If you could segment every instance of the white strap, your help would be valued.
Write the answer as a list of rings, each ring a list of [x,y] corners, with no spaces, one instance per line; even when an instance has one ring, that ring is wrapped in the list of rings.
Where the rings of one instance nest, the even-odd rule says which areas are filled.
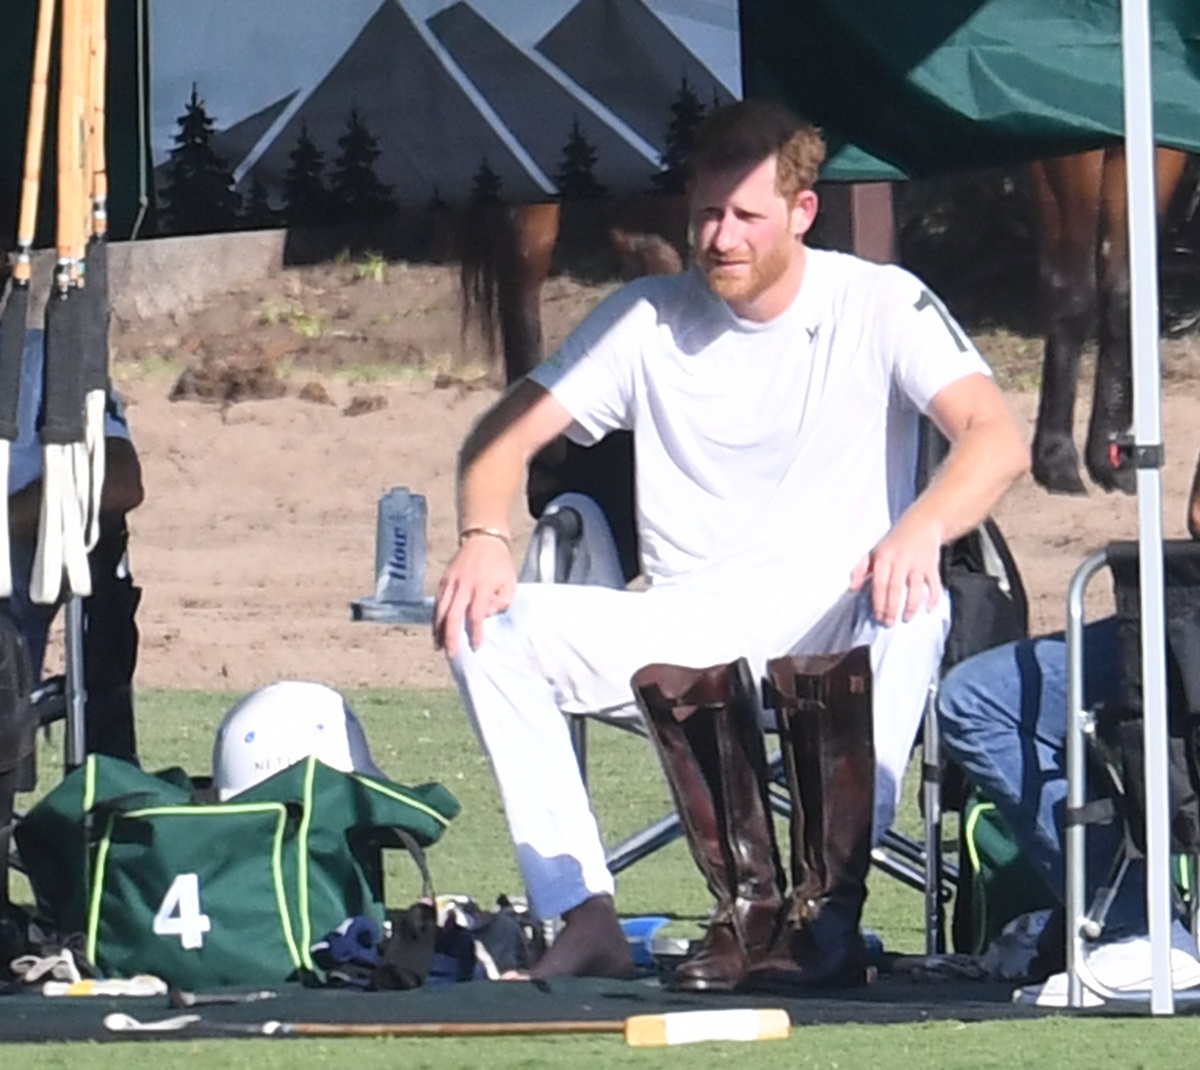
[[[86,534],[91,495],[89,485],[91,469],[86,443],[73,443],[67,448],[70,470],[70,492],[63,498],[63,518],[62,522],[64,563],[69,592],[80,597],[91,595],[91,581]]]
[[[62,587],[63,555],[61,498],[64,492],[67,475],[67,460],[64,447],[56,445],[44,445],[43,450],[43,466],[42,491],[37,544],[29,584],[30,599],[35,603],[49,605],[57,602]]]
[[[88,461],[88,500],[85,512],[87,518],[86,537],[86,548],[89,553],[98,542],[100,531],[100,515],[103,485],[105,476],[105,417],[106,395],[104,390],[93,390],[87,394],[85,402],[85,439]]]
[[[48,605],[56,603],[63,593],[65,574],[67,592],[83,597],[91,595],[91,578],[85,539],[87,496],[81,498],[80,487],[87,488],[89,466],[85,444],[44,446],[43,487],[38,539],[30,582],[30,597],[33,602]]]

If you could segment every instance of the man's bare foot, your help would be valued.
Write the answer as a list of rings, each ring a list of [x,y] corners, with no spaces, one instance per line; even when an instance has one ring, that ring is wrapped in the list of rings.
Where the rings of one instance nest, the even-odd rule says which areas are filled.
[[[610,896],[598,894],[563,914],[564,926],[551,946],[538,962],[528,971],[511,971],[502,977],[506,980],[534,980],[566,976],[584,976],[618,978],[631,978],[636,972],[631,951]]]

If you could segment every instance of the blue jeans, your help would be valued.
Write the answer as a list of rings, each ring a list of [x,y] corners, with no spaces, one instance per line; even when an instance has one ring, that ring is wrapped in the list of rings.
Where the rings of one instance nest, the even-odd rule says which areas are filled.
[[[1065,893],[1064,817],[1066,794],[1066,721],[1067,656],[1065,637],[1059,634],[1007,644],[969,658],[949,672],[939,688],[938,708],[944,748],[964,769],[969,780],[1005,819],[1022,850],[1061,902]],[[1084,631],[1084,704],[1089,707],[1115,699],[1120,680],[1115,617],[1088,624]],[[1105,921],[1106,940],[1145,930],[1144,867],[1136,862],[1127,872]],[[1104,881],[1124,833],[1120,821],[1089,826],[1087,845],[1089,894]]]

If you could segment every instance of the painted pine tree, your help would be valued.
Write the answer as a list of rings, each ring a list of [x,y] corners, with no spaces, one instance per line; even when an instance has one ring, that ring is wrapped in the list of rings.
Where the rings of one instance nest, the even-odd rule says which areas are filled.
[[[267,188],[255,173],[243,202],[242,213],[243,226],[249,229],[264,229],[276,226],[280,223],[279,212],[271,206]]]
[[[377,140],[366,125],[357,109],[353,107],[345,131],[338,139],[339,152],[334,162],[331,184],[333,208],[338,219],[346,221],[378,219],[394,212],[395,208],[391,187],[381,182],[374,167],[380,154]]]
[[[238,228],[241,203],[227,162],[216,153],[211,144],[215,128],[214,120],[207,111],[195,83],[183,114],[177,118],[178,130],[173,139],[175,144],[165,169],[165,180],[160,192],[159,227],[163,233],[182,234],[229,231]]]
[[[312,139],[306,123],[302,123],[296,144],[289,156],[289,164],[284,180],[285,207],[284,212],[288,225],[318,225],[331,223],[331,198],[324,179],[324,156]]]
[[[569,136],[564,146],[562,160],[555,176],[555,180],[561,198],[565,201],[572,201],[603,198],[608,194],[605,187],[595,179],[594,170],[599,155],[582,131],[578,119],[574,119]]]
[[[497,203],[501,200],[502,188],[502,179],[491,167],[485,156],[472,181],[471,202],[475,204],[486,204]]]
[[[686,161],[698,128],[705,115],[705,108],[685,75],[678,92],[671,106],[664,150],[660,160],[660,169],[650,179],[658,192],[676,194],[684,192],[686,181]]]

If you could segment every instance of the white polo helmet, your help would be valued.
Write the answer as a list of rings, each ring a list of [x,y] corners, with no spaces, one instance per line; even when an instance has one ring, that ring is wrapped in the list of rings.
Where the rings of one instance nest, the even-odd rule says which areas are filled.
[[[343,696],[332,688],[316,683],[290,680],[277,682],[246,695],[229,710],[218,729],[213,752],[213,783],[222,802],[310,755],[343,772],[360,772],[381,778],[386,777],[373,762],[362,726]]]

